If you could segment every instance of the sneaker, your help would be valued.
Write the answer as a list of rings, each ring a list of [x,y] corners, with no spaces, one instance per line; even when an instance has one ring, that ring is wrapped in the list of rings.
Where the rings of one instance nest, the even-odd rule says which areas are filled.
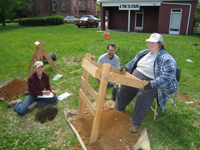
[[[28,111],[31,111],[38,106],[36,101],[35,101],[28,107]]]
[[[22,100],[21,99],[17,99],[17,100],[12,101],[8,103],[8,107],[12,107],[16,104],[20,102],[22,102]]]
[[[131,133],[135,133],[139,131],[138,130],[140,126],[136,126],[132,124],[129,130]]]

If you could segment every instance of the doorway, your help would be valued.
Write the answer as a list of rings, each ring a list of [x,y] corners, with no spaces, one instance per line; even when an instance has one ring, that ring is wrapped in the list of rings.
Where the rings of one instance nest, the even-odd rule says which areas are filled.
[[[181,21],[182,11],[181,9],[173,9],[171,10],[170,23],[169,30],[169,34],[179,34],[180,32]]]
[[[135,13],[135,30],[143,30],[143,25],[144,11],[143,9],[139,10],[136,10]]]

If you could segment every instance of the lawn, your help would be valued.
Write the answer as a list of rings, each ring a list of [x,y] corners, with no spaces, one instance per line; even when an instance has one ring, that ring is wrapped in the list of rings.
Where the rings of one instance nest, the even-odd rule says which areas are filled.
[[[54,120],[42,124],[34,120],[37,112],[46,107],[37,108],[23,116],[19,116],[13,109],[7,107],[8,101],[0,101],[0,149],[39,149],[43,148],[50,149],[75,149],[79,142],[65,119],[64,114],[64,109],[78,109],[79,101],[79,89],[81,88],[80,77],[83,72],[80,62],[86,53],[91,53],[95,57],[94,61],[97,61],[100,55],[106,52],[108,43],[115,43],[117,47],[116,52],[120,59],[121,66],[123,66],[133,58],[139,51],[147,48],[147,44],[145,41],[151,34],[139,33],[110,32],[110,39],[105,41],[103,32],[98,32],[101,28],[78,28],[73,24],[65,24],[58,26],[36,27],[22,27],[17,24],[8,24],[5,28],[0,25],[0,78],[0,82],[6,84],[10,82],[14,79],[27,80],[30,73],[27,70],[34,51],[36,47],[34,43],[39,40],[45,43],[45,49],[48,53],[53,52],[57,57],[55,64],[58,71],[57,72],[48,64],[45,65],[44,71],[48,73],[51,81],[57,73],[64,75],[56,82],[62,82],[58,95],[67,92],[71,94],[68,98],[51,105],[58,108],[58,114]],[[167,50],[174,58],[177,62],[178,67],[182,69],[179,92],[182,96],[187,97],[187,101],[180,98],[177,101],[175,110],[172,114],[172,105],[169,101],[163,114],[159,108],[157,119],[153,121],[153,113],[150,109],[143,122],[143,126],[147,128],[152,150],[195,150],[200,149],[200,83],[199,70],[200,62],[200,37],[191,35],[171,35],[163,34],[164,42],[166,44]],[[98,91],[99,84],[97,79],[90,77],[89,81],[94,89]],[[110,100],[112,91],[112,87],[107,89],[106,100]],[[134,109],[131,104],[126,109],[132,118]],[[51,83],[52,88],[56,89],[60,88],[55,84]],[[24,100],[25,96],[13,97],[13,100],[19,98]],[[83,149],[80,146],[76,149]],[[185,61],[189,59],[193,62]]]

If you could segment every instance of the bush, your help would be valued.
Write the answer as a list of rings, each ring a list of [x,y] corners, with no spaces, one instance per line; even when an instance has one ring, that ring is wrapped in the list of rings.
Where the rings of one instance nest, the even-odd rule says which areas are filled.
[[[96,15],[93,17],[100,18],[102,17],[100,15]]]
[[[21,26],[47,26],[52,25],[50,26],[64,24],[64,20],[63,17],[57,16],[49,16],[47,17],[41,17],[31,18],[27,18],[19,19],[18,21]]]

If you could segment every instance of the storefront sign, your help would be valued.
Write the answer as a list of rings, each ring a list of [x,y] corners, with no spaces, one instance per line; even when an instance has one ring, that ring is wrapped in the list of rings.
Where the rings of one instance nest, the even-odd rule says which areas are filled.
[[[119,6],[119,10],[140,10],[140,8],[139,4],[120,4]]]

